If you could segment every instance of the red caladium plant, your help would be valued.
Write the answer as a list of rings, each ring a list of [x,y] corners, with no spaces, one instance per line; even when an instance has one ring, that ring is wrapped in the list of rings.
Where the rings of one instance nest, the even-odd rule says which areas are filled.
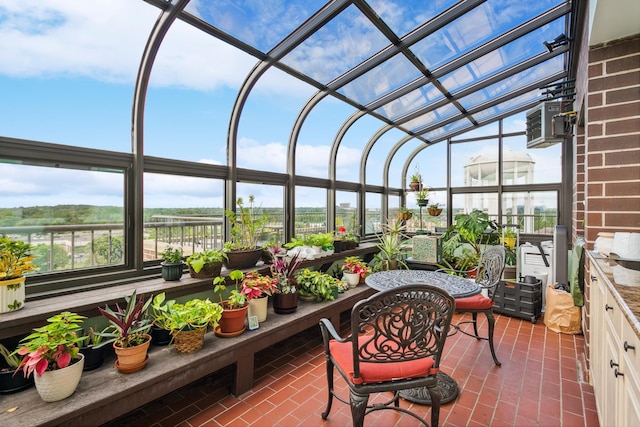
[[[67,367],[77,355],[79,351],[79,345],[86,337],[80,335],[82,323],[86,317],[70,312],[64,312],[47,319],[47,326],[34,329],[32,333],[20,341],[21,347],[14,353],[24,356],[16,370],[23,370],[25,377],[29,377],[34,372],[40,376],[46,371],[50,371]]]
[[[94,348],[98,348],[110,343],[122,348],[130,347],[141,344],[147,339],[145,336],[151,328],[152,323],[152,319],[147,316],[147,311],[152,301],[151,297],[145,302],[144,295],[137,296],[135,290],[131,296],[125,296],[126,306],[121,308],[117,303],[113,311],[108,305],[104,308],[98,308],[99,312],[111,323],[105,332],[95,333],[106,339]]]

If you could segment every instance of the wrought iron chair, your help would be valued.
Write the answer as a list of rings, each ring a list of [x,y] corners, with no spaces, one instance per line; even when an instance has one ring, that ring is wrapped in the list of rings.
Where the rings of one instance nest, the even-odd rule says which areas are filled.
[[[416,387],[426,387],[431,398],[431,423],[433,427],[438,425],[440,405],[440,393],[436,378],[439,369],[440,359],[454,311],[454,299],[444,291],[428,285],[406,285],[378,293],[355,304],[351,312],[351,335],[342,339],[328,319],[321,319],[320,324],[324,342],[328,387],[328,404],[321,418],[327,419],[332,406],[333,398],[350,405],[354,427],[362,427],[365,415],[376,410],[391,409],[406,413],[428,426],[427,422],[416,414],[399,406],[399,391]],[[334,392],[334,366],[348,384],[350,391],[349,401]],[[369,405],[369,394],[387,391],[394,392],[393,397],[383,403]]]
[[[501,367],[501,363],[497,358],[494,346],[494,336],[495,320],[493,314],[493,302],[496,291],[500,285],[502,276],[505,266],[505,250],[503,246],[490,246],[485,248],[481,255],[478,267],[470,271],[461,271],[449,269],[439,269],[438,272],[442,272],[469,276],[475,274],[475,281],[479,285],[483,292],[474,296],[455,299],[455,312],[460,314],[467,313],[471,313],[472,320],[461,321],[451,325],[454,329],[453,335],[458,331],[475,338],[479,340],[485,340],[489,341],[490,350],[495,364]],[[488,337],[482,337],[478,334],[477,319],[478,313],[484,313],[487,319],[488,327]],[[460,327],[462,325],[470,323],[473,325],[473,335]]]

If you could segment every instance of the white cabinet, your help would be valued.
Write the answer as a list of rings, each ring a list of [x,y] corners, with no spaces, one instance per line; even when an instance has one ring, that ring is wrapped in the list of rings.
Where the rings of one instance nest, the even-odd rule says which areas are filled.
[[[590,347],[590,366],[592,382],[594,389],[600,425],[604,427],[615,426],[640,426],[640,340],[624,313],[616,297],[612,292],[607,277],[594,266],[592,260],[590,270],[591,319]]]

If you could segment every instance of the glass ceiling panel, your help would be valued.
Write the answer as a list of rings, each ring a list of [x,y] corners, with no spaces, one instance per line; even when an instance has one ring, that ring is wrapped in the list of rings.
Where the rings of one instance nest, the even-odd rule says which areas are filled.
[[[529,20],[559,3],[557,0],[546,0],[534,2],[506,2],[502,0],[489,0],[473,10],[414,45],[412,50],[428,69],[434,69],[496,37]]]
[[[201,0],[192,1],[185,7],[185,11],[218,28],[238,39],[266,53],[270,50],[310,17],[325,4],[325,0],[307,0],[303,1],[291,0],[233,0]]]
[[[348,97],[363,105],[367,104],[372,101],[406,84],[422,75],[420,71],[402,54],[398,54],[338,90],[339,92]]]
[[[461,119],[420,135],[430,141],[441,140],[445,138],[449,135],[472,126],[471,122],[465,118]]]
[[[563,71],[564,62],[562,56],[557,56],[534,67],[528,69],[496,83],[461,99],[460,102],[466,110],[470,110],[480,104],[533,83],[551,74]]]
[[[430,83],[390,102],[375,110],[377,113],[389,119],[393,120],[410,113],[427,104],[445,98],[442,93]]]
[[[460,111],[452,104],[447,104],[439,108],[402,124],[402,127],[413,132],[435,122],[441,121],[460,113]]]
[[[280,61],[322,83],[326,84],[379,51],[390,43],[360,11],[353,5],[347,8],[287,55]]]
[[[394,2],[376,0],[368,2],[371,7],[400,38],[413,30],[417,27],[431,20],[439,14],[458,2],[458,0],[424,1],[425,0],[411,1],[398,1]]]
[[[545,52],[547,48],[541,43],[546,40],[551,40],[559,34],[563,32],[564,17],[546,26],[542,29],[536,30],[496,50],[489,53],[441,78],[440,81],[451,93],[456,92],[469,85],[474,83],[479,79],[487,77],[503,70],[529,58]]]
[[[527,93],[504,102],[474,114],[474,118],[479,122],[484,122],[492,118],[503,114],[507,111],[514,110],[531,103],[540,98],[540,89],[536,89]]]

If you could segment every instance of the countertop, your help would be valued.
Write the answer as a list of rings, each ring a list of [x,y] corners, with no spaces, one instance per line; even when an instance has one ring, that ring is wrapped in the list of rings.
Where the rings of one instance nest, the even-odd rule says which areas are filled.
[[[617,300],[625,316],[638,336],[640,338],[640,283],[635,286],[630,286],[618,284],[614,279],[613,273],[613,269],[617,264],[607,258],[602,256],[598,252],[590,251],[588,254],[592,261],[591,263],[592,267],[597,269],[604,276],[608,279],[608,284],[614,296]]]

